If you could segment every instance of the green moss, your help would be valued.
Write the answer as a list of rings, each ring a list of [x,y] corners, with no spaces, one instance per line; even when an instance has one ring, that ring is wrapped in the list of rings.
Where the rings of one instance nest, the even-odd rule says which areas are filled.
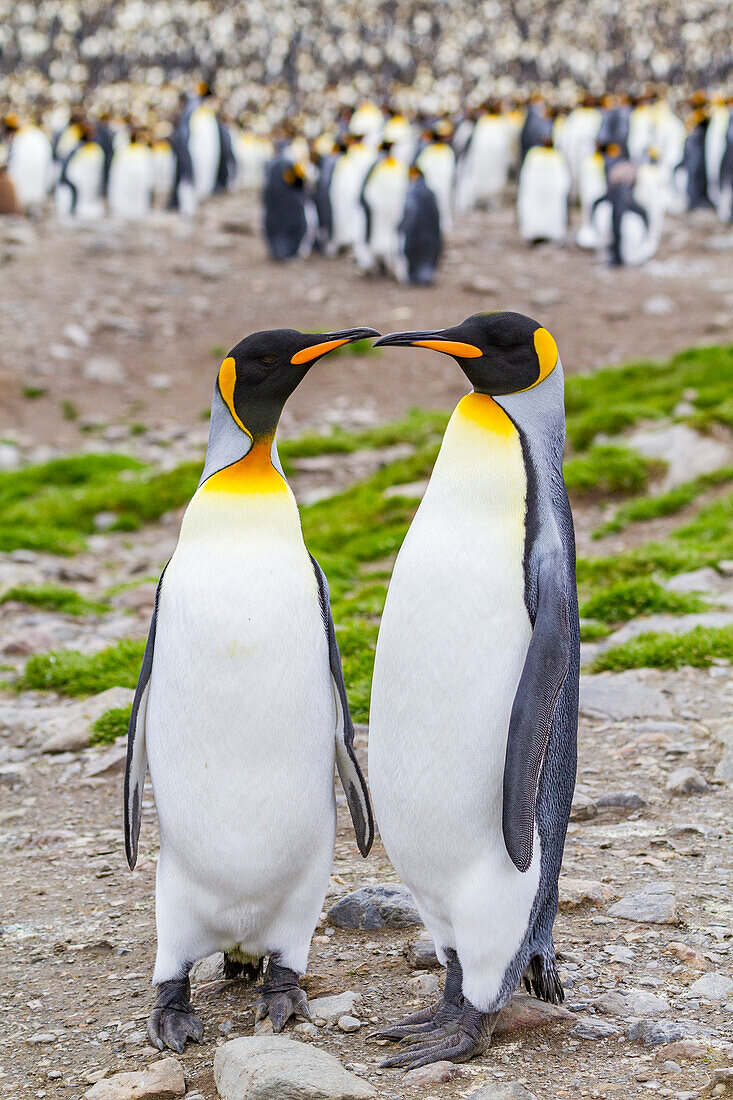
[[[48,690],[71,696],[83,696],[96,694],[114,686],[136,687],[144,650],[145,642],[124,639],[94,654],[84,654],[75,650],[60,650],[31,657],[15,685],[18,690]]]
[[[664,472],[664,464],[650,459],[627,447],[610,445],[598,445],[591,448],[584,454],[566,459],[564,465],[564,477],[569,493],[578,496],[595,494],[602,495],[616,495],[637,492],[648,484],[650,478]]]
[[[22,392],[24,397],[31,400],[39,398],[45,395],[47,391],[46,387],[40,386],[29,386],[24,386]]]
[[[120,455],[84,455],[58,460],[42,465],[0,474],[0,550],[6,551],[22,547],[59,553],[74,553],[84,548],[84,536],[94,533],[94,517],[101,511],[115,512],[119,516],[111,530],[136,530],[145,523],[158,519],[166,511],[184,505],[194,492],[200,475],[200,463],[187,463],[166,472],[155,472],[133,459]]]
[[[733,467],[726,466],[682,484],[664,493],[652,496],[643,496],[638,499],[629,501],[619,507],[612,518],[601,525],[594,531],[593,537],[597,539],[624,529],[632,523],[662,517],[676,513],[691,503],[702,493],[711,488],[733,481]]]
[[[432,411],[413,409],[400,420],[361,431],[350,432],[336,427],[326,434],[308,433],[291,440],[278,440],[278,451],[283,462],[290,462],[295,459],[329,453],[352,453],[365,449],[372,449],[407,443],[419,447],[429,442],[439,442],[447,424],[450,414],[443,411]]]
[[[733,350],[733,346],[695,348],[681,353],[664,362],[634,362],[621,367],[602,370],[590,375],[568,377],[565,389],[568,440],[576,450],[586,449],[598,433],[616,434],[644,419],[656,419],[670,416],[685,390],[694,389],[696,413],[686,419],[699,426],[715,423],[731,424],[733,416],[733,402],[730,396],[730,379],[733,375]]]
[[[90,740],[91,745],[111,744],[120,737],[126,735],[128,728],[132,709],[131,705],[126,707],[112,708],[103,713],[93,724]]]
[[[108,609],[104,603],[89,600],[71,588],[51,584],[37,585],[20,585],[9,588],[0,597],[0,605],[13,601],[27,605],[78,616],[104,614]]]
[[[591,666],[593,671],[618,671],[631,668],[650,667],[673,669],[686,665],[697,667],[708,667],[717,659],[733,660],[733,626],[714,629],[699,627],[685,634],[655,633],[644,634],[622,645],[611,647],[597,656]]]
[[[580,640],[583,642],[594,642],[599,640],[606,636],[611,632],[611,628],[603,623],[591,620],[580,622]]]
[[[610,556],[578,559],[577,573],[579,584],[587,586],[607,585],[622,579],[649,575],[657,571],[668,576],[706,566],[715,566],[719,561],[733,558],[733,495],[729,495],[702,508],[693,520],[671,532],[664,542],[649,542],[637,548]]]
[[[703,600],[691,594],[670,592],[648,576],[618,581],[598,590],[580,605],[581,616],[609,623],[621,623],[640,615],[656,613],[682,614],[699,612],[708,609],[709,605]]]
[[[64,419],[68,421],[75,421],[78,417],[78,410],[75,404],[71,400],[63,399],[60,404],[61,411]]]

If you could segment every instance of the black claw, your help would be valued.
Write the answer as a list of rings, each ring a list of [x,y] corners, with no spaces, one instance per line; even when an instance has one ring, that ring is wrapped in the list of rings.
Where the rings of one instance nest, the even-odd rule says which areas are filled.
[[[298,984],[298,978],[294,971],[279,965],[272,957],[267,968],[261,996],[256,1005],[255,1014],[256,1022],[269,1016],[275,1033],[280,1033],[286,1022],[295,1014],[311,1022],[311,1017],[305,992]]]
[[[147,1033],[151,1044],[162,1051],[166,1046],[178,1053],[182,1053],[188,1038],[199,1044],[203,1037],[203,1025],[193,1011],[190,1001],[190,986],[188,976],[161,983],[154,1008],[148,1020]]]
[[[441,1060],[465,1062],[489,1047],[497,1013],[482,1013],[465,1001],[459,1019],[450,1019],[432,1033],[416,1039],[410,1044],[414,1048],[381,1061],[381,1067],[388,1068],[414,1069]]]
[[[524,985],[528,992],[539,999],[556,1004],[562,1003],[564,999],[564,991],[562,986],[555,956],[553,951],[551,954],[536,954],[531,957],[524,974]]]

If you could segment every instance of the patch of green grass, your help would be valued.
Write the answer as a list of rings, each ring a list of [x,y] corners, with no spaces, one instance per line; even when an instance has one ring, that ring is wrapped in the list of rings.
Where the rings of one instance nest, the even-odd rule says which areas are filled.
[[[695,595],[668,591],[650,577],[639,577],[631,579],[618,581],[599,589],[579,606],[581,617],[599,620],[605,623],[618,623],[627,621],[637,616],[658,613],[687,614],[708,610],[710,605]]]
[[[619,580],[651,575],[655,572],[670,576],[680,572],[716,565],[719,561],[733,558],[733,493],[702,508],[693,520],[671,532],[663,542],[649,542],[639,547],[612,555],[578,559],[577,576],[580,584],[587,587],[607,585]]]
[[[84,654],[75,650],[60,650],[34,656],[30,658],[15,685],[18,690],[32,690],[55,691],[63,695],[74,696],[84,696],[96,694],[114,686],[134,688],[137,682],[146,642],[124,639],[94,654]]]
[[[698,427],[719,423],[733,425],[733,402],[730,395],[730,380],[733,375],[733,345],[689,349],[664,362],[634,362],[618,368],[608,368],[589,375],[566,378],[565,392],[568,439],[576,450],[585,450],[599,433],[614,435],[644,419],[657,419],[670,416],[685,390],[694,389],[696,413],[686,419]]]
[[[631,668],[653,667],[667,669],[675,669],[685,665],[697,667],[709,667],[715,658],[733,660],[733,627],[725,627],[716,629],[699,627],[685,634],[657,633],[644,634],[624,644],[612,647],[597,655],[591,666],[593,671],[619,671]]]
[[[300,458],[330,453],[352,453],[365,449],[373,449],[406,443],[419,447],[429,443],[439,443],[447,425],[450,414],[445,411],[412,409],[400,420],[360,431],[346,431],[335,426],[329,433],[307,433],[294,439],[278,440],[278,451],[284,464]]]
[[[634,493],[647,486],[650,479],[664,471],[665,464],[645,457],[630,448],[612,445],[595,445],[583,454],[566,459],[564,463],[564,477],[569,493],[577,496],[600,495],[604,496]]]
[[[106,711],[93,723],[90,744],[95,745],[111,744],[120,737],[126,735],[128,728],[132,710],[132,705],[125,707],[112,708]]]
[[[31,400],[39,398],[45,395],[47,391],[47,388],[42,386],[35,386],[30,385],[23,387],[22,393],[24,397]]]
[[[218,359],[222,359],[226,354],[226,349],[223,345],[215,344],[210,349],[210,354],[213,358]]]
[[[76,405],[71,401],[67,399],[61,400],[60,407],[63,418],[68,421],[75,421],[78,417],[78,410]]]
[[[608,534],[621,531],[632,523],[661,517],[677,513],[708,489],[733,481],[733,467],[725,466],[680,485],[664,493],[652,496],[643,496],[638,499],[629,501],[619,507],[612,518],[601,525],[593,532],[593,539],[599,539]]]
[[[611,628],[603,623],[593,620],[589,620],[580,623],[580,640],[583,642],[595,642],[605,637],[611,632]]]
[[[14,602],[76,616],[91,615],[101,615],[107,612],[107,606],[101,602],[89,600],[73,589],[53,584],[41,585],[17,585],[6,590],[0,597],[0,604]]]
[[[94,517],[100,512],[113,511],[119,517],[110,530],[136,530],[145,523],[158,519],[163,513],[186,503],[194,493],[200,474],[200,462],[185,463],[168,472],[158,472],[129,457],[113,454],[76,456],[18,470],[0,473],[0,551],[24,548],[60,553],[76,553],[85,546],[84,536],[94,533]]]

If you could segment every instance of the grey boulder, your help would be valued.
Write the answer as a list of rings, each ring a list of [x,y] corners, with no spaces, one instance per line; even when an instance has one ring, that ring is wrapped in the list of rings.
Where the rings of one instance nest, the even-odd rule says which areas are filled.
[[[254,1036],[232,1040],[217,1049],[214,1061],[214,1075],[217,1089],[222,1100],[368,1100],[379,1095],[371,1085],[345,1070],[339,1061],[319,1048],[279,1036]]]
[[[413,896],[406,886],[399,883],[382,883],[363,887],[339,899],[328,911],[327,917],[329,922],[336,927],[355,930],[374,931],[390,928],[400,928],[418,926],[422,924]]]

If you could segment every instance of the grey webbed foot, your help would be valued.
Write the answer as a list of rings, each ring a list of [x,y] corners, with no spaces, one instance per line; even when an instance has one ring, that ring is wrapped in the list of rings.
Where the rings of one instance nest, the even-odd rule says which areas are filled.
[[[147,1023],[147,1033],[151,1044],[161,1051],[167,1046],[179,1054],[183,1052],[186,1041],[190,1039],[197,1043],[201,1042],[203,1035],[203,1025],[193,1011],[190,1001],[190,986],[188,975],[183,978],[170,980],[160,984],[155,1006]]]
[[[564,999],[564,991],[562,986],[554,952],[544,954],[536,954],[531,957],[523,976],[524,985],[527,991],[539,999],[556,1004],[562,1003]]]
[[[412,1036],[419,1036],[439,1030],[460,1016],[460,1007],[447,1003],[443,999],[421,1011],[411,1015],[372,1034],[368,1038],[410,1042]]]
[[[438,1061],[465,1062],[482,1053],[489,1047],[493,1030],[498,1013],[482,1013],[466,1000],[458,1018],[447,1021],[444,1025],[421,1036],[409,1036],[403,1042],[408,1043],[411,1049],[381,1061],[381,1067],[388,1068],[414,1069]]]
[[[255,1022],[269,1016],[275,1033],[279,1033],[284,1025],[291,1016],[296,1015],[311,1022],[311,1016],[305,991],[300,987],[297,974],[293,970],[280,966],[272,956],[268,963],[261,994],[255,1009]]]
[[[439,1001],[425,1009],[384,1028],[370,1036],[369,1038],[408,1042],[419,1042],[424,1035],[434,1035],[459,1020],[465,1003],[462,992],[462,970],[455,951],[450,949],[446,951],[447,959],[447,969],[443,995]]]

